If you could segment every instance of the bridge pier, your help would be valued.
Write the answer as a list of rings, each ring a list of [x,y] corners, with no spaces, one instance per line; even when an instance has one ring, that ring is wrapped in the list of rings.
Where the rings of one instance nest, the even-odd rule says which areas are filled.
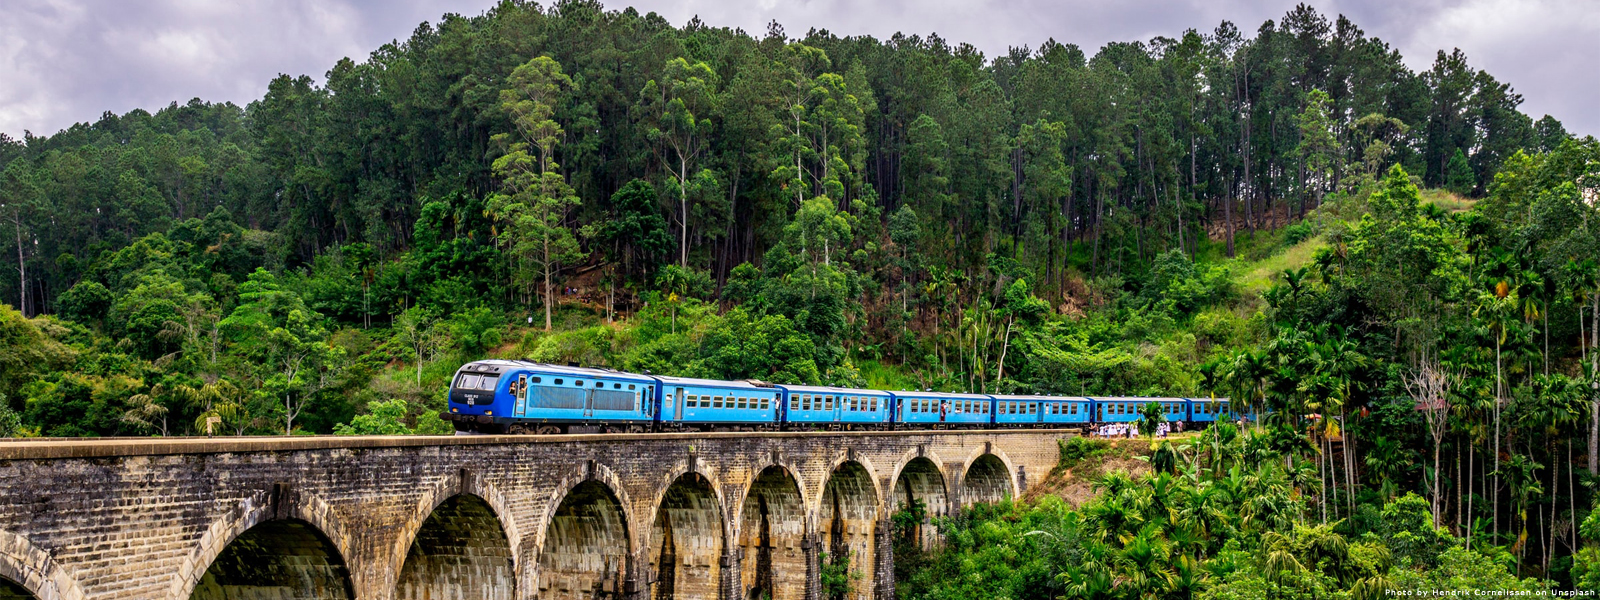
[[[886,600],[894,597],[892,514],[907,502],[923,502],[931,518],[1023,492],[1025,471],[1046,472],[1056,463],[1061,431],[898,432],[323,438],[270,438],[8,442],[0,445],[0,600],[181,600],[259,597],[373,600],[559,599],[678,600],[824,600],[823,571],[849,583],[848,600]],[[925,548],[938,544],[937,533],[927,521],[918,531]]]

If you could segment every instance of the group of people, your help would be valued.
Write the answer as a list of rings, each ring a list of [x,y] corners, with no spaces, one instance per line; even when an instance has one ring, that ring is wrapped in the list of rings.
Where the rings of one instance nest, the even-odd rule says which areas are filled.
[[[1138,423],[1105,423],[1096,427],[1093,432],[1094,437],[1113,438],[1135,438],[1140,435]],[[1166,437],[1174,431],[1181,432],[1183,428],[1183,421],[1177,421],[1174,429],[1174,422],[1165,422],[1158,424],[1155,433],[1156,437]]]

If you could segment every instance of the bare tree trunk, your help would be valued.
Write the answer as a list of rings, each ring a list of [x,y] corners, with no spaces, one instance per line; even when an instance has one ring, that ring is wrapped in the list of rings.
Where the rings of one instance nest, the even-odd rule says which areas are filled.
[[[1474,527],[1473,512],[1474,497],[1471,492],[1471,482],[1474,478],[1472,473],[1475,461],[1475,446],[1469,437],[1467,441],[1469,450],[1467,468],[1467,511],[1465,516],[1466,524],[1465,548],[1470,550],[1471,546],[1472,532]]]
[[[1344,463],[1346,479],[1348,515],[1354,515],[1355,472],[1354,468],[1355,438],[1350,422],[1353,415],[1346,415],[1343,404],[1341,404],[1341,418],[1344,422],[1343,437]],[[1435,477],[1437,478],[1438,463],[1436,451]],[[1435,513],[1435,527],[1438,527],[1438,515]]]
[[[1493,512],[1491,521],[1493,533],[1498,534],[1498,507],[1500,480],[1498,465],[1500,458],[1500,419],[1502,391],[1502,365],[1501,346],[1498,336],[1496,342],[1496,387],[1494,411],[1494,452],[1491,458],[1495,467],[1491,483],[1492,507]]]
[[[26,269],[23,238],[21,230],[21,216],[18,212],[14,217],[19,277],[19,309],[25,319],[30,316],[28,302]]]
[[[550,331],[552,328],[552,309],[553,301],[552,274],[551,272],[552,264],[549,257],[549,237],[547,234],[544,241],[545,257],[543,268],[544,307],[545,327],[545,331]]]
[[[1593,383],[1591,406],[1591,421],[1586,460],[1590,475],[1600,475],[1600,444],[1600,381]],[[1591,373],[1600,376],[1600,289],[1591,295],[1591,307],[1590,340],[1588,353],[1591,366]]]
[[[687,268],[687,248],[688,244],[687,233],[687,223],[688,219],[686,190],[687,186],[687,173],[686,160],[680,153],[680,188],[681,228],[680,267]]]

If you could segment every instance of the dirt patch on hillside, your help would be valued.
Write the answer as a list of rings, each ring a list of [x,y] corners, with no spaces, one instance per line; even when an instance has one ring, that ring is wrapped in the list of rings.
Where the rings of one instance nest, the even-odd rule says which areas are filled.
[[[1023,495],[1023,501],[1032,502],[1046,495],[1053,495],[1062,498],[1075,508],[1083,505],[1096,495],[1093,485],[1103,474],[1120,470],[1135,476],[1147,474],[1151,471],[1149,463],[1139,457],[1147,458],[1152,452],[1148,440],[1073,438],[1063,442],[1063,458],[1060,464],[1042,481],[1030,487]]]

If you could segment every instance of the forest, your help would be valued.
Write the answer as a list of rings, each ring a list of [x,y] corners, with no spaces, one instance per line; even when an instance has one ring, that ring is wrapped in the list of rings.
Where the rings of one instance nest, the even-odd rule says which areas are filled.
[[[1047,496],[944,518],[945,548],[896,562],[903,598],[1371,598],[1388,589],[1600,589],[1600,353],[1600,142],[1520,111],[1521,96],[1458,51],[1440,51],[1424,72],[1350,21],[1302,5],[1247,32],[1234,24],[1086,50],[1054,39],[992,57],[936,35],[842,36],[816,29],[794,37],[776,22],[757,34],[575,0],[543,4],[508,0],[477,16],[448,15],[320,77],[280,75],[248,106],[195,100],[80,123],[49,136],[0,137],[0,225],[9,267],[0,283],[0,437],[449,433],[438,412],[451,374],[466,361],[493,356],[725,379],[954,391],[1224,397],[1256,407],[1259,421],[1151,443],[1145,470],[1102,473],[1095,497],[1077,505]],[[1086,442],[1063,447],[1064,462],[1113,451]]]

